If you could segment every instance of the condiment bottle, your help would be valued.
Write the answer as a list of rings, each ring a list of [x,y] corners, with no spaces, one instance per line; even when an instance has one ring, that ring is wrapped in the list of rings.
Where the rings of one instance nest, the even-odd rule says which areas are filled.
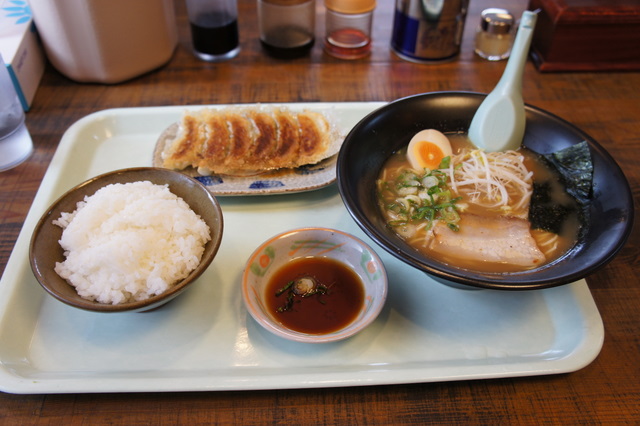
[[[315,41],[315,0],[257,0],[257,8],[261,43],[266,52],[271,56],[282,59],[288,59],[303,56],[309,52]]]
[[[326,12],[326,34],[324,44],[325,51],[332,56],[343,59],[357,59],[368,56],[371,50],[371,29],[374,11],[376,4],[376,0],[325,0]]]
[[[465,24],[469,0],[396,0],[394,19],[391,42],[392,49],[399,57],[405,60],[418,63],[435,63],[453,60],[459,53]]]
[[[513,42],[513,32],[514,18],[508,10],[496,8],[484,9],[481,15],[480,23],[476,31],[475,48],[475,52],[481,57],[491,61],[496,61],[508,58],[510,54]]]
[[[194,55],[203,61],[212,62],[225,61],[236,57],[241,50],[238,26],[238,11],[237,0],[186,0],[187,14],[189,19]]]

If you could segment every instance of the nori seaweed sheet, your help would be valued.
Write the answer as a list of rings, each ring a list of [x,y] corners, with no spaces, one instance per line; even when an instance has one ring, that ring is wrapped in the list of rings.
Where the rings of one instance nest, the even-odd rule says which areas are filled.
[[[534,182],[532,195],[530,203],[529,215],[529,219],[532,229],[538,229],[558,234],[561,232],[562,226],[569,215],[576,210],[576,205],[563,205],[558,203],[551,199],[551,186],[549,182],[544,182],[538,183]]]
[[[543,156],[558,172],[568,193],[581,205],[588,204],[592,193],[593,171],[593,164],[587,142],[584,141],[562,150],[549,154]]]
[[[550,168],[556,172],[559,180],[567,192],[575,201],[576,205],[563,205],[552,200],[550,194],[550,184],[546,182],[534,182],[529,214],[529,219],[532,229],[540,229],[555,233],[559,233],[566,218],[573,212],[577,210],[578,217],[581,227],[580,234],[584,231],[589,219],[589,206],[592,194],[593,174],[593,165],[587,142],[584,141],[568,148],[549,154],[541,156]]]

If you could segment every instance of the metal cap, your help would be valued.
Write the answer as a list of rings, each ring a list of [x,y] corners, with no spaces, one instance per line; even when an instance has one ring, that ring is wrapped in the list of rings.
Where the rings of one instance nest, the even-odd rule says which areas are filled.
[[[506,34],[510,32],[514,23],[514,17],[508,10],[497,8],[490,8],[482,11],[481,16],[481,21],[480,26],[483,31],[493,34]]]

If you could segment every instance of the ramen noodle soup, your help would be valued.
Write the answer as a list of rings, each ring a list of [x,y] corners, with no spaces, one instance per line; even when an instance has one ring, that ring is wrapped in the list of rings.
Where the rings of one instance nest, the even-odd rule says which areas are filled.
[[[415,147],[414,141],[390,157],[382,168],[377,184],[379,205],[388,225],[398,236],[427,257],[458,267],[481,272],[500,273],[516,272],[536,268],[558,259],[575,244],[580,227],[577,204],[566,192],[558,177],[538,155],[523,148],[516,151],[486,152],[476,149],[464,134],[448,134],[451,155],[444,155],[441,142],[438,147]],[[548,229],[533,229],[529,219],[532,196],[554,206],[548,210],[563,215],[551,233]],[[543,197],[534,196],[534,188],[545,188]],[[435,160],[439,163],[434,169],[420,166]],[[417,150],[422,150],[424,161],[415,159]]]

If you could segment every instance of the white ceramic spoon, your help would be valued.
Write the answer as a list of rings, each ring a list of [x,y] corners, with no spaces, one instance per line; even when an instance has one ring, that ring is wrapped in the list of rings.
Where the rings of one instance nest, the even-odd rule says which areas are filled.
[[[525,112],[522,94],[522,76],[537,18],[537,12],[525,11],[522,16],[509,60],[501,78],[496,86],[480,105],[473,118],[468,133],[470,140],[479,148],[489,151],[503,151],[518,148],[521,144],[525,129]]]

